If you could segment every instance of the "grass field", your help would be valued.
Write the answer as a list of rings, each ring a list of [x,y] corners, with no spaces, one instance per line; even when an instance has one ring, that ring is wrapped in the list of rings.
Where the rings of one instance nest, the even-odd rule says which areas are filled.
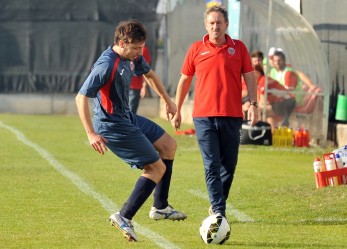
[[[202,162],[195,137],[173,135],[178,142],[178,146],[170,195],[170,202],[174,207],[187,213],[188,219],[180,222],[166,221],[154,221],[148,218],[148,212],[152,203],[151,197],[133,219],[140,243],[128,243],[116,229],[108,224],[108,216],[122,206],[141,171],[133,170],[108,151],[103,157],[92,150],[78,118],[74,116],[44,116],[0,114],[0,248],[164,248],[181,249],[212,248],[307,248],[336,249],[347,248],[347,186],[328,187],[323,189],[316,189],[312,163],[315,156],[332,151],[328,148],[292,149],[275,149],[271,147],[253,146],[241,146],[238,167],[228,203],[227,217],[231,223],[231,238],[224,246],[205,245],[200,238],[198,230],[200,222],[207,216],[209,204],[203,174]],[[166,121],[155,119],[172,135],[173,130]]]

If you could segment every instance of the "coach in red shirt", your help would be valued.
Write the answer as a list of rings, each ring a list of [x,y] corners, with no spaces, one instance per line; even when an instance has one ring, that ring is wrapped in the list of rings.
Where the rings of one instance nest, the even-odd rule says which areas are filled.
[[[175,129],[179,129],[181,122],[181,107],[191,85],[193,77],[196,73],[195,96],[193,114],[193,119],[197,137],[204,164],[205,177],[211,205],[209,210],[209,214],[218,213],[225,216],[226,203],[237,163],[240,138],[240,132],[243,119],[241,91],[242,93],[241,76],[245,79],[251,104],[247,114],[252,126],[257,122],[257,87],[249,54],[247,49],[243,42],[233,39],[226,34],[228,26],[228,13],[221,5],[208,8],[205,13],[205,26],[208,33],[199,41],[192,44],[188,51],[182,67],[182,74],[178,84],[176,95],[176,102],[178,109],[172,123]]]

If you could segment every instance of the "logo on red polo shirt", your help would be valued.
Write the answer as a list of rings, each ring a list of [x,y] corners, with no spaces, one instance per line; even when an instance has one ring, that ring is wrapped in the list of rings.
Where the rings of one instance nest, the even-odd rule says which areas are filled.
[[[205,52],[201,52],[201,55],[204,55],[209,53],[211,51],[207,51]]]
[[[235,49],[230,47],[228,48],[228,52],[230,55],[234,55],[235,53]]]

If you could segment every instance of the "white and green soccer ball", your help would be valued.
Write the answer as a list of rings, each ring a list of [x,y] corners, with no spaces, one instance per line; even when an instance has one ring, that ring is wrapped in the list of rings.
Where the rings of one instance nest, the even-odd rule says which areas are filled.
[[[219,214],[215,214],[207,217],[201,224],[199,230],[202,240],[207,244],[222,244],[226,242],[229,238],[230,236],[230,226],[226,218]]]

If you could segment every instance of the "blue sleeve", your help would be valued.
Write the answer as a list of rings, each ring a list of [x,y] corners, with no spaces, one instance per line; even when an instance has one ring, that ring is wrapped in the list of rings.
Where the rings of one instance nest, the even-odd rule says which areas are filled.
[[[134,60],[135,70],[134,68],[134,73],[136,76],[140,76],[149,72],[151,68],[150,67],[147,63],[143,56],[141,54],[139,57]]]
[[[107,66],[110,64],[104,63],[100,63],[102,64],[98,64],[94,65],[90,73],[87,78],[84,82],[80,90],[79,89],[79,93],[86,96],[90,98],[94,98],[96,97],[98,92],[101,88],[107,81],[112,70]]]

